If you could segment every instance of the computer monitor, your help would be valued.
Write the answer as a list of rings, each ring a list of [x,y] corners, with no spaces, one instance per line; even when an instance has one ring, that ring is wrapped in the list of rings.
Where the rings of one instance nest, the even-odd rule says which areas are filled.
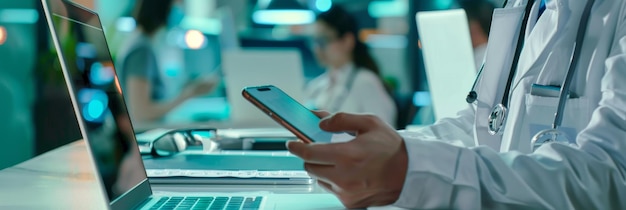
[[[258,48],[295,49],[299,51],[301,56],[303,73],[306,81],[309,81],[324,73],[325,72],[324,68],[320,66],[315,57],[309,44],[309,39],[305,37],[294,37],[283,39],[276,39],[272,37],[267,37],[270,35],[264,35],[263,33],[247,34],[241,37],[241,46],[245,48]]]
[[[426,71],[432,103],[436,120],[447,117],[454,117],[457,113],[468,106],[465,100],[466,96],[472,85],[476,74],[476,70],[470,36],[468,22],[464,10],[458,9],[456,10],[438,11],[420,12],[416,14],[416,19],[422,47]]]

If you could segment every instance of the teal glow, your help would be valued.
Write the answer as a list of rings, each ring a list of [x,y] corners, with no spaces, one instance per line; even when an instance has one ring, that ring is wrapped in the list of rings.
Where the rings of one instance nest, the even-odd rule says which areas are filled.
[[[315,22],[315,15],[313,11],[309,10],[258,10],[253,13],[253,21],[258,24],[273,25],[294,25],[309,24]]]
[[[180,75],[181,71],[180,67],[175,63],[168,63],[170,64],[166,64],[165,71],[165,75],[169,77],[178,77]]]
[[[316,0],[315,7],[316,5],[317,10],[319,10],[321,12],[325,12],[329,10],[332,6],[332,0]]]
[[[97,119],[101,117],[103,115],[105,108],[104,103],[103,105],[102,101],[96,100],[92,100],[94,101],[89,102],[87,106],[86,107],[86,116],[89,118],[93,119]]]
[[[39,14],[37,10],[31,9],[0,9],[0,23],[4,23],[25,24],[31,24],[36,23],[39,18]]]
[[[419,107],[430,106],[432,103],[430,93],[426,91],[419,91],[414,93],[413,102],[415,106]]]
[[[90,89],[86,88],[79,91],[78,95],[78,99],[82,107],[81,112],[82,116],[86,121],[91,122],[100,123],[104,121],[104,116],[108,109],[108,98],[105,92],[101,90],[95,89]]]
[[[115,74],[114,76],[114,71],[111,67],[107,67],[98,62],[96,62],[91,66],[90,77],[91,82],[96,85],[107,85],[114,81]]]
[[[369,4],[368,8],[368,12],[371,16],[375,18],[390,17],[405,17],[408,13],[408,6],[406,2],[397,0],[390,1],[386,1],[376,0],[378,1],[373,1]]]
[[[454,2],[453,0],[435,0],[434,3],[434,8],[437,9],[447,9],[451,8],[451,7]]]

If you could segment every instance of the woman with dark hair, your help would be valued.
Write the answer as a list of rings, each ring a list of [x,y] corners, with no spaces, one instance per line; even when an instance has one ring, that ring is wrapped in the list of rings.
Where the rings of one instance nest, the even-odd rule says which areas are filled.
[[[210,92],[218,81],[212,80],[200,80],[181,85],[174,81],[164,70],[160,61],[163,56],[159,56],[157,52],[164,51],[162,48],[170,12],[176,0],[138,0],[134,13],[134,17],[137,23],[137,28],[127,40],[120,50],[117,61],[118,73],[120,77],[120,83],[124,90],[125,96],[132,119],[136,122],[154,121],[160,119],[171,110],[186,100]]]
[[[396,117],[396,108],[392,98],[387,91],[382,81],[379,68],[370,54],[366,45],[358,39],[358,29],[356,19],[341,7],[334,5],[331,9],[318,15],[314,28],[313,48],[318,61],[327,68],[326,73],[311,81],[306,87],[307,103],[311,108],[335,112],[371,113],[381,118],[386,122],[393,125]]]

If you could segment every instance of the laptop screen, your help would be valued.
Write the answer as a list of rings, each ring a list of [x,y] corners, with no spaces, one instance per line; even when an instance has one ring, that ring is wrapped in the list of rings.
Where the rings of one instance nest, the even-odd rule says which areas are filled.
[[[48,5],[55,34],[59,44],[56,48],[61,48],[62,62],[74,101],[77,115],[83,136],[87,141],[100,178],[110,202],[114,202],[124,194],[137,186],[147,179],[146,174],[136,142],[130,120],[117,78],[113,63],[98,16],[90,11],[61,0],[52,0]]]

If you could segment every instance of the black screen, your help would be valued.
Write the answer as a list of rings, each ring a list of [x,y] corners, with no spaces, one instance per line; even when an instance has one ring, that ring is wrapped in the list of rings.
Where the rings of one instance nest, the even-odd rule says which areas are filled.
[[[252,97],[264,105],[276,115],[308,137],[311,140],[318,142],[330,142],[332,137],[332,133],[321,130],[319,126],[320,119],[308,109],[289,96],[281,90],[273,86],[265,86],[261,87],[254,87],[246,88],[245,91]]]
[[[97,168],[99,177],[105,189],[110,202],[117,200],[120,196],[134,188],[147,179],[139,151],[134,136],[133,130],[113,64],[99,18],[96,14],[67,2],[63,1],[52,1],[48,6],[50,11],[58,46],[64,67],[65,79],[69,84],[72,97],[83,135],[87,142]]]

